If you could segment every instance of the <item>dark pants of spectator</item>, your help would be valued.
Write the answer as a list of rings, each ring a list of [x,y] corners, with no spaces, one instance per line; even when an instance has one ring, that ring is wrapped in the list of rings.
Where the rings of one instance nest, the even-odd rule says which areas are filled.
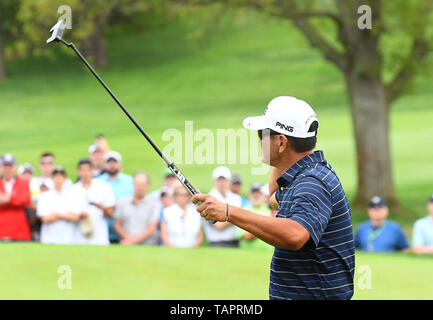
[[[237,240],[232,240],[230,241],[223,241],[213,242],[209,242],[209,245],[212,247],[239,247],[239,241]]]

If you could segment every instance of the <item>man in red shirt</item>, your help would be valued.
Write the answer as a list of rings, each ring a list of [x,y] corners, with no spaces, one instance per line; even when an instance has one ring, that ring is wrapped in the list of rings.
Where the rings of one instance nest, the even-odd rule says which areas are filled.
[[[0,165],[2,168],[2,176],[0,179],[0,240],[18,240],[20,241],[31,240],[31,235],[25,211],[26,207],[30,206],[31,202],[31,198],[29,186],[29,182],[23,179],[16,177],[16,158],[11,154],[5,154],[0,160]]]

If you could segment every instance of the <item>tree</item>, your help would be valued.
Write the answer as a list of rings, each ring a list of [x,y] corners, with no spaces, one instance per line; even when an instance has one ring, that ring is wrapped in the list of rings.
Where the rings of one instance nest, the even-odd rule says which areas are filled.
[[[310,45],[318,50],[325,59],[333,64],[343,74],[348,94],[356,145],[358,183],[354,205],[363,208],[372,196],[379,195],[386,198],[391,208],[397,212],[402,212],[394,185],[390,147],[389,118],[392,103],[405,92],[416,74],[425,67],[432,45],[431,32],[432,0],[415,0],[411,1],[399,0],[385,1],[379,0],[223,0],[227,5],[246,6],[260,10],[272,16],[291,20],[298,30],[303,34]],[[335,31],[332,36],[324,32],[323,24],[331,22]],[[396,42],[398,38],[401,45],[395,48],[383,44]],[[371,29],[363,27],[369,17],[371,12]]]
[[[144,13],[155,12],[163,15],[166,2],[155,0],[71,0],[67,1],[61,0],[46,0],[42,1],[26,0],[22,0],[18,15],[19,20],[22,24],[23,39],[17,49],[21,55],[25,55],[30,51],[36,54],[48,53],[43,45],[48,36],[48,31],[60,17],[57,9],[61,6],[66,5],[71,8],[72,16],[72,25],[75,32],[68,33],[68,37],[71,41],[78,42],[80,49],[85,56],[89,57],[92,61],[95,67],[102,68],[108,66],[108,60],[106,50],[106,41],[108,30],[115,25],[131,23],[139,27],[145,26],[145,22],[137,23],[137,19],[142,18]]]
[[[5,63],[5,56],[4,51],[7,43],[11,41],[13,31],[16,24],[16,16],[18,9],[19,5],[19,1],[9,0],[2,0],[0,3],[0,80],[6,79],[6,74],[4,65]]]

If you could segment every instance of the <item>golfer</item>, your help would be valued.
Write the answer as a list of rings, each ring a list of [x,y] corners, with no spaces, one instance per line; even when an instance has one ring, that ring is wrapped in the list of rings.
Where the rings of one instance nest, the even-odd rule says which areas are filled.
[[[283,97],[274,98],[266,108],[263,116],[251,117],[244,120],[243,124],[245,128],[258,131],[262,152],[262,161],[272,166],[269,184],[270,192],[278,209],[276,217],[262,216],[222,202],[207,194],[197,194],[191,199],[195,203],[202,202],[196,209],[206,220],[221,221],[228,221],[252,234],[275,247],[270,269],[269,299],[349,299],[353,296],[354,260],[354,243],[349,204],[341,184],[335,172],[326,160],[322,151],[313,151],[316,144],[316,138],[319,122],[314,110],[305,102],[292,97]]]

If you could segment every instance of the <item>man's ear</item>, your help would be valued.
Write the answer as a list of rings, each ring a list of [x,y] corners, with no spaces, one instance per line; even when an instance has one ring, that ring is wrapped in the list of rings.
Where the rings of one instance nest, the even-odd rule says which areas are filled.
[[[290,144],[286,136],[282,135],[280,135],[278,136],[279,140],[279,151],[282,152],[288,149]]]

